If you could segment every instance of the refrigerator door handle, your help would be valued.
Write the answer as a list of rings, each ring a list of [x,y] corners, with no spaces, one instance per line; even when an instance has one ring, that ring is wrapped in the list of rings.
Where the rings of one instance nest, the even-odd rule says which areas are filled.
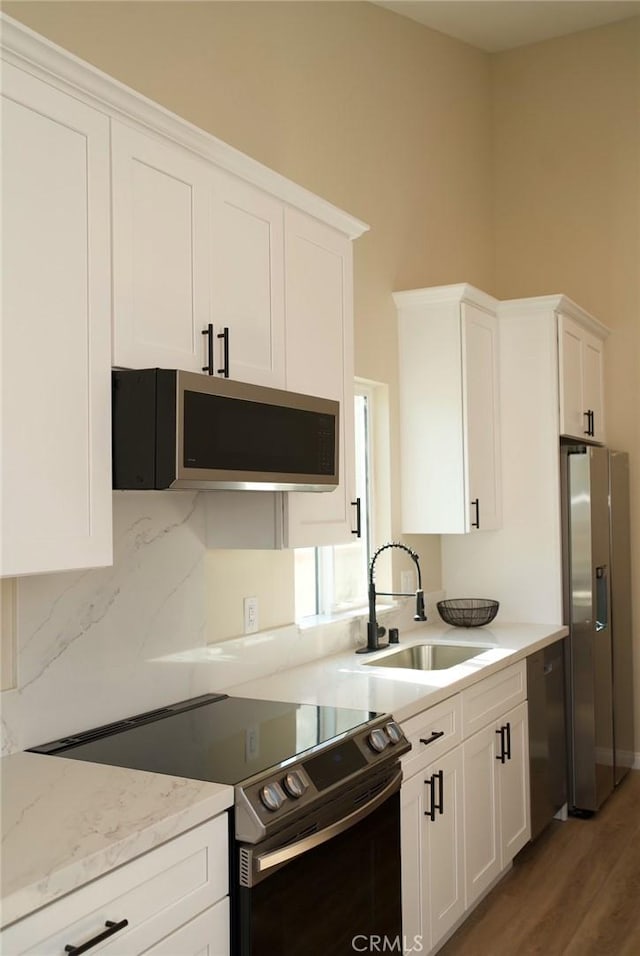
[[[607,565],[596,566],[596,614],[595,629],[597,633],[608,628],[608,570]]]

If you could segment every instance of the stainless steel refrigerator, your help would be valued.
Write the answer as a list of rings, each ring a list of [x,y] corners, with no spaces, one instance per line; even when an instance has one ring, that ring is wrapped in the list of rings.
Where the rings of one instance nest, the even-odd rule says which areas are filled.
[[[611,451],[605,448],[566,443],[561,445],[565,622],[570,628],[567,650],[567,692],[569,743],[569,807],[577,811],[596,811],[631,767],[634,753],[633,722],[629,484],[629,461],[627,453]]]

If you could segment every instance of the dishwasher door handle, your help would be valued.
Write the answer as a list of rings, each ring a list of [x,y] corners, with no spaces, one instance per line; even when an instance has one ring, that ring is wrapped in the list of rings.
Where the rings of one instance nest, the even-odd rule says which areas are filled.
[[[399,769],[386,787],[371,800],[346,816],[319,831],[308,836],[294,843],[253,857],[253,870],[259,874],[297,858],[315,847],[325,843],[359,823],[380,806],[394,793],[400,789],[403,771]]]

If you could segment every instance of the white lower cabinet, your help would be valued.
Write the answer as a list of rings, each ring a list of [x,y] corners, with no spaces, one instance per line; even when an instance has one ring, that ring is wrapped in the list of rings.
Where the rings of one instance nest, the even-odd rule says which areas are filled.
[[[462,825],[463,820],[462,749],[458,746],[443,757],[412,777],[403,787],[401,796],[402,818],[403,908],[403,933],[408,951],[420,941],[424,952],[431,951],[465,912]]]
[[[230,919],[228,899],[219,902],[185,924],[145,952],[145,956],[217,956],[229,953]]]
[[[72,946],[87,952],[116,956],[152,953],[156,956],[186,956],[205,953],[209,956],[229,956],[228,839],[226,814],[222,814],[96,879],[5,928],[0,934],[0,952],[5,956],[65,953]]]
[[[402,823],[403,937],[407,954],[420,943],[424,953],[435,952],[505,869],[530,837],[528,737],[525,666],[523,662],[510,666],[402,724],[413,750],[403,760]]]
[[[466,904],[471,905],[485,891],[530,838],[527,703],[522,703],[495,722],[472,736],[463,746],[464,786],[464,811],[466,846]]]

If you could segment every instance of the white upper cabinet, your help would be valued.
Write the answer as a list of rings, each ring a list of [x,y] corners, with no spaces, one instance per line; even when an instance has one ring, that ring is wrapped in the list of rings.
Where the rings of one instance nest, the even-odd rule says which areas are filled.
[[[559,312],[558,317],[558,338],[560,390],[560,435],[603,443],[605,439],[603,388],[603,336],[595,334],[574,318]]]
[[[398,311],[402,508],[402,530],[407,533],[460,533],[501,527],[501,488],[498,335],[495,300],[469,285],[458,285],[396,293],[394,298]]]
[[[287,389],[340,401],[339,472],[339,487],[330,493],[288,493],[285,508],[285,542],[288,547],[302,547],[353,542],[356,523],[355,503],[354,395],[352,245],[348,237],[298,210],[288,209],[285,217],[286,377]]]
[[[292,493],[285,502],[269,500],[267,521],[280,513],[277,545],[304,546],[351,541],[356,518],[354,505],[352,241],[367,229],[367,225],[129,89],[0,13],[3,63],[3,148],[2,509],[2,573],[6,575],[103,565],[111,562],[110,368],[176,368],[337,399],[340,403],[340,488],[331,493]]]
[[[200,371],[207,363],[207,340],[203,333],[210,321],[210,293],[208,272],[210,259],[209,210],[210,176],[206,164],[175,144],[167,143],[114,120],[112,126],[113,236],[114,301],[113,314],[113,366],[128,368],[161,367]]]
[[[112,134],[114,255],[114,366],[181,368],[273,387],[284,387],[284,314],[283,205],[276,198],[208,164],[180,146],[114,121]]]
[[[111,564],[110,362],[109,117],[4,61],[2,65],[2,252],[1,541],[0,574],[17,575]]]
[[[216,344],[214,372],[240,381],[280,388],[285,388],[283,204],[276,199],[252,186],[221,172],[215,178],[212,185],[210,277],[211,314]]]

